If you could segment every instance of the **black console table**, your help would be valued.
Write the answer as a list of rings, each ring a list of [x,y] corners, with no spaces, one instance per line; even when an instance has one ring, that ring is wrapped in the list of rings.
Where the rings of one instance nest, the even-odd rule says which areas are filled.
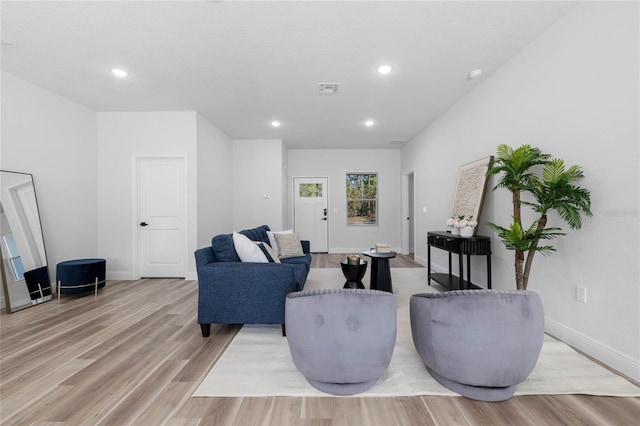
[[[450,290],[465,289],[476,289],[481,288],[471,283],[471,268],[470,255],[485,255],[487,259],[487,286],[491,290],[491,242],[490,238],[485,236],[463,237],[453,235],[447,232],[428,232],[427,250],[428,262],[428,284],[431,285],[431,280],[433,280]],[[448,252],[448,262],[449,270],[448,274],[442,273],[431,273],[431,246]],[[458,276],[452,275],[452,253],[458,254],[459,272]],[[463,272],[463,257],[465,254],[467,258],[467,279],[464,281]]]

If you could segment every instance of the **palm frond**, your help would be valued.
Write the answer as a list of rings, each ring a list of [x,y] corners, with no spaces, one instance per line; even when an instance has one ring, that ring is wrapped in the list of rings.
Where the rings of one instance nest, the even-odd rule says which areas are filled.
[[[580,179],[584,176],[580,167],[575,165],[565,170],[565,162],[560,159],[555,159],[545,164],[542,175],[542,180],[533,185],[529,189],[536,201],[533,210],[541,214],[546,214],[551,210],[555,210],[563,220],[573,229],[580,229],[582,225],[581,214],[592,216],[591,209],[590,191],[572,184],[573,182]]]

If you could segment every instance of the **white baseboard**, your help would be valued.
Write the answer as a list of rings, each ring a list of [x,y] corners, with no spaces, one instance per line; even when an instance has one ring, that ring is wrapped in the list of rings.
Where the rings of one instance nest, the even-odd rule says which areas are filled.
[[[423,257],[419,256],[418,256],[414,254],[414,261],[426,267],[427,265],[427,259]]]
[[[129,271],[106,271],[106,280],[135,280],[133,272]],[[194,270],[194,272],[188,272],[185,278],[187,280],[197,280],[197,274]]]
[[[331,248],[330,250],[329,248],[329,253],[335,254],[336,253],[343,253],[348,254],[352,253],[357,254],[361,254],[365,251],[370,249],[368,248]],[[399,248],[394,248],[396,247],[392,248],[391,247],[391,251],[395,251],[397,253],[401,253],[401,249]]]
[[[131,271],[111,271],[107,270],[106,273],[106,279],[109,280],[134,280],[133,272]]]
[[[579,332],[548,318],[545,318],[545,331],[549,334],[570,345],[603,363],[609,367],[634,380],[640,382],[640,360],[632,358],[626,354],[622,354],[607,346]]]
[[[448,267],[443,267],[437,264],[432,261],[431,264],[431,272],[436,273],[447,273],[448,275]],[[425,260],[425,267],[427,263]],[[458,275],[454,273],[453,275],[457,275],[456,276]]]

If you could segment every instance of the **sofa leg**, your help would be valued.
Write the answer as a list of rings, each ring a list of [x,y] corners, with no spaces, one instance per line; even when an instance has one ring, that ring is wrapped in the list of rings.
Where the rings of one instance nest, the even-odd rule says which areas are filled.
[[[286,328],[284,323],[280,326],[282,326],[282,336],[285,337],[286,337]]]
[[[207,337],[211,334],[210,333],[211,324],[200,324],[202,335],[203,337]]]

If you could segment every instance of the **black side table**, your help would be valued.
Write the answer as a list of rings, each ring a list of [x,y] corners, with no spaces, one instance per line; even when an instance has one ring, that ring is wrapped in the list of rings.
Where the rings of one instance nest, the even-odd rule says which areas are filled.
[[[343,288],[359,289],[363,289],[365,288],[362,282],[362,278],[363,278],[366,272],[367,265],[367,261],[362,259],[359,260],[359,264],[349,264],[347,258],[341,261],[342,272],[347,280],[345,283]]]
[[[432,279],[449,290],[468,289],[476,289],[481,288],[471,283],[471,266],[470,255],[481,255],[486,256],[487,280],[487,288],[491,290],[491,241],[490,237],[477,235],[472,237],[464,237],[456,236],[446,232],[428,232],[427,247],[427,260],[428,283],[430,286]],[[448,273],[431,273],[431,247],[440,249],[448,252]],[[458,276],[452,275],[452,254],[458,254],[458,266],[459,272]],[[463,256],[466,255],[466,261],[467,277],[465,281],[463,275]]]
[[[393,293],[389,259],[396,257],[397,253],[393,251],[384,253],[372,252],[371,250],[363,251],[363,255],[370,257],[372,262],[370,282],[370,289],[386,291]]]

